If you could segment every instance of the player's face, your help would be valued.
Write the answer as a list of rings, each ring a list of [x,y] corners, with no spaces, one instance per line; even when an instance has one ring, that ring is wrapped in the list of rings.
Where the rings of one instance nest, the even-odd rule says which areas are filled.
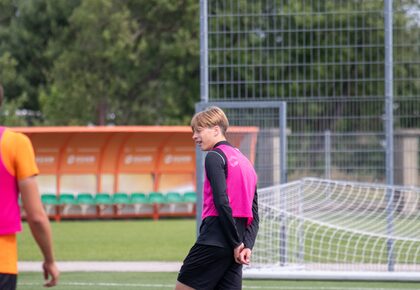
[[[203,128],[199,127],[201,128],[197,128],[194,130],[192,138],[197,145],[199,146],[202,151],[207,151],[211,150],[216,143],[216,139],[215,128]]]

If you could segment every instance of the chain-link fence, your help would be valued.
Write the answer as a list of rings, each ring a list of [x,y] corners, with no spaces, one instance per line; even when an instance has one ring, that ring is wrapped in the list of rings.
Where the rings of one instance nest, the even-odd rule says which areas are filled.
[[[287,101],[288,151],[288,172],[289,180],[310,176],[349,180],[386,182],[386,149],[385,110],[386,102],[385,27],[384,0],[269,0],[253,1],[243,0],[201,0],[202,37],[202,74],[202,101]],[[392,19],[393,23],[393,65],[394,165],[395,184],[420,186],[420,7],[418,0],[393,1]],[[261,166],[258,175],[263,176],[274,168]],[[267,151],[258,151],[257,162],[264,159]],[[250,126],[249,117],[244,116],[243,121]],[[271,118],[268,111],[267,120]]]

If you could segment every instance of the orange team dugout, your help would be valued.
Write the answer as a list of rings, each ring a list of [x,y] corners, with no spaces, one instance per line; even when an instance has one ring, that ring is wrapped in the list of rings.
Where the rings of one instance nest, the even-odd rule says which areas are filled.
[[[192,139],[192,133],[190,126],[107,126],[105,127],[17,127],[13,129],[27,135],[31,140],[34,147],[37,162],[40,172],[38,180],[41,193],[71,193],[76,194],[82,192],[94,193],[103,192],[109,193],[124,192],[168,192],[175,191],[180,192],[195,191],[196,187],[195,176],[195,145]],[[228,140],[235,146],[239,148],[254,162],[258,128],[254,127],[230,127],[228,134]]]

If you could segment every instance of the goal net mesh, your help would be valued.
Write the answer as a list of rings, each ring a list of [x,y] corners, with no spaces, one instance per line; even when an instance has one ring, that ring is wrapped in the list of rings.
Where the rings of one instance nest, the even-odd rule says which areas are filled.
[[[420,271],[420,188],[394,187],[382,185],[306,178],[298,181],[259,190],[259,205],[260,227],[253,253],[251,269],[272,269],[292,271],[330,271],[381,272],[385,271],[400,272],[409,272]]]

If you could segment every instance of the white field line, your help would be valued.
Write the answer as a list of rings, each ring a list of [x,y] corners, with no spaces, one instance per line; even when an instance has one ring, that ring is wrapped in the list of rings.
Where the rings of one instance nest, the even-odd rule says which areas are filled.
[[[58,262],[57,264],[57,265],[61,272],[178,272],[182,264],[181,262],[156,262],[152,261],[148,262],[110,262],[78,261]],[[18,262],[18,268],[20,272],[42,272],[42,262]]]

